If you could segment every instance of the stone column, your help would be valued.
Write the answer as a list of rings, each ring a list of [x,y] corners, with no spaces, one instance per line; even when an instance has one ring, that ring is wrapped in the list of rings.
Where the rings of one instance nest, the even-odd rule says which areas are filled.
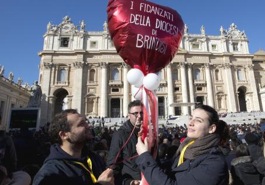
[[[181,76],[182,92],[182,97],[183,103],[188,103],[188,91],[187,80],[186,76],[185,63],[183,62],[180,63],[181,72]],[[189,106],[183,106],[181,110],[182,110],[182,114],[184,115],[188,115],[189,114],[188,107]]]
[[[224,77],[226,88],[227,93],[227,97],[228,103],[227,101],[228,107],[228,112],[237,112],[237,106],[235,96],[236,93],[232,74],[231,67],[232,66],[228,63],[227,63],[224,65],[225,69],[225,77]]]
[[[45,124],[49,121],[51,121],[51,117],[48,115],[51,110],[49,106],[49,101],[48,97],[50,94],[50,87],[52,84],[52,71],[54,66],[53,64],[48,62],[44,62],[43,65],[43,70],[42,79],[40,83],[42,91],[42,94],[44,94],[47,96],[42,96],[41,104],[40,109],[41,107],[41,114],[40,123]]]
[[[264,112],[265,110],[265,87],[261,88],[260,87],[260,91],[259,94],[260,92],[261,101],[262,109],[260,110]]]
[[[195,103],[194,87],[194,83],[192,69],[193,63],[188,63],[188,78],[189,84],[188,82],[189,86],[189,90],[190,100],[191,103]],[[195,109],[195,105],[192,105],[191,108],[191,110],[194,110]]]
[[[120,116],[124,116],[124,117],[128,115],[128,109],[127,109],[129,102],[129,82],[127,81],[128,65],[127,65],[123,63],[123,102],[122,106],[123,114]]]
[[[209,65],[208,63],[204,65],[206,70],[206,75],[207,89],[208,105],[214,107],[214,97],[213,86],[212,81],[211,68],[210,63]]]
[[[52,120],[54,116],[55,103],[54,103],[56,98],[53,96],[49,96],[48,99],[48,106],[49,104],[48,108],[49,110],[47,116],[48,120],[46,121],[50,121],[48,122],[52,121]]]
[[[252,110],[257,111],[261,110],[260,109],[260,105],[258,96],[257,87],[256,83],[255,76],[253,68],[253,64],[251,64],[247,66],[248,68],[249,79],[249,83],[251,87],[253,95],[252,93],[252,106],[253,104]]]
[[[166,70],[167,74],[167,92],[168,96],[167,101],[166,107],[167,105],[167,113],[168,117],[170,115],[174,115],[174,107],[169,106],[173,103],[174,103],[174,93],[173,88],[174,86],[172,76],[172,70],[170,62],[167,66]]]
[[[81,114],[85,112],[82,112],[83,104],[84,99],[83,98],[83,72],[84,62],[82,61],[78,61],[73,63],[73,66],[75,70],[74,73],[74,79],[75,83],[73,83],[72,95],[73,97],[73,108],[78,110]]]
[[[101,110],[100,116],[103,117],[107,117],[108,115],[108,107],[107,90],[107,63],[103,62],[102,61],[100,68],[101,66],[101,85],[100,102],[100,112]]]

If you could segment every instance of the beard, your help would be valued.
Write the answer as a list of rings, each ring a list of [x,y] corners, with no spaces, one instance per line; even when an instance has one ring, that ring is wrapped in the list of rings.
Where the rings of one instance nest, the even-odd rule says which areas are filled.
[[[68,138],[67,139],[68,142],[72,144],[77,145],[85,144],[86,140],[86,136],[85,135],[83,136],[75,136]]]

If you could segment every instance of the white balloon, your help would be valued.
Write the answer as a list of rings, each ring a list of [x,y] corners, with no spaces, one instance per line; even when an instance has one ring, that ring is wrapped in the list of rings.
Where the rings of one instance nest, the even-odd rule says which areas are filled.
[[[127,74],[127,79],[129,83],[138,87],[140,87],[142,85],[144,76],[143,72],[141,70],[134,68],[132,70],[131,68]]]
[[[132,86],[132,93],[133,97],[137,100],[142,100],[143,88],[138,88],[134,86]]]
[[[157,74],[153,73],[150,73],[146,75],[143,80],[143,85],[146,89],[151,90],[155,90],[159,87],[160,81],[159,76]]]
[[[160,71],[156,73],[158,76],[160,82],[162,78],[162,72]]]

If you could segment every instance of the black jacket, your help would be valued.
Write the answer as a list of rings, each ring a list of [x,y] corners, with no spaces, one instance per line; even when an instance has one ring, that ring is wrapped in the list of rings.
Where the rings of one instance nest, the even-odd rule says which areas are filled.
[[[128,119],[117,131],[113,133],[110,149],[108,155],[107,162],[107,166],[113,169],[114,169],[115,179],[115,185],[118,185],[123,184],[128,185],[133,180],[140,180],[141,178],[140,171],[136,163],[135,162],[136,156],[137,158],[136,146],[138,135],[139,129],[135,129],[133,134],[132,131],[134,127],[133,126]]]
[[[0,134],[0,165],[4,165],[7,170],[9,177],[12,173],[12,172],[16,171],[17,165],[17,156],[15,146],[12,138],[3,131],[1,129]]]
[[[231,172],[232,178],[233,180],[232,185],[260,185],[261,183],[261,178],[262,178],[261,174],[257,171],[256,167],[252,164],[252,160],[250,156],[240,156],[242,157],[238,157],[232,160],[231,165]]]
[[[45,161],[43,165],[34,178],[33,185],[55,185],[59,184],[66,185],[90,185],[94,184],[92,181],[90,174],[86,169],[75,162],[80,162],[86,166],[89,170],[89,168],[86,161],[88,156],[91,159],[92,163],[93,174],[98,178],[98,177],[102,172],[105,168],[103,160],[97,155],[91,152],[83,155],[84,157],[80,159],[71,156],[61,149],[59,145],[56,144],[51,146],[50,150],[50,154]]]
[[[228,171],[225,159],[221,151],[214,147],[209,153],[198,156],[193,160],[188,160],[184,161],[184,163],[177,167],[178,158],[176,158],[174,164],[173,162],[171,173],[165,174],[150,154],[149,152],[145,152],[138,157],[136,161],[140,167],[143,174],[145,178],[150,185],[228,185]]]

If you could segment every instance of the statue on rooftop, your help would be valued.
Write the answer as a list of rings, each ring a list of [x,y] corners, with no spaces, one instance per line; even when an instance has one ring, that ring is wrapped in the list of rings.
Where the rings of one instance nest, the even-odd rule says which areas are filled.
[[[31,95],[28,103],[28,107],[40,107],[41,102],[42,92],[41,88],[38,84],[38,81],[35,81],[33,85],[32,85],[30,89],[31,93]]]
[[[13,81],[14,77],[14,76],[13,72],[10,72],[9,75],[8,79],[11,81]]]
[[[4,74],[4,66],[0,66],[0,76],[3,76]]]
[[[84,20],[82,20],[80,26],[80,30],[83,31],[85,30],[85,24]]]

